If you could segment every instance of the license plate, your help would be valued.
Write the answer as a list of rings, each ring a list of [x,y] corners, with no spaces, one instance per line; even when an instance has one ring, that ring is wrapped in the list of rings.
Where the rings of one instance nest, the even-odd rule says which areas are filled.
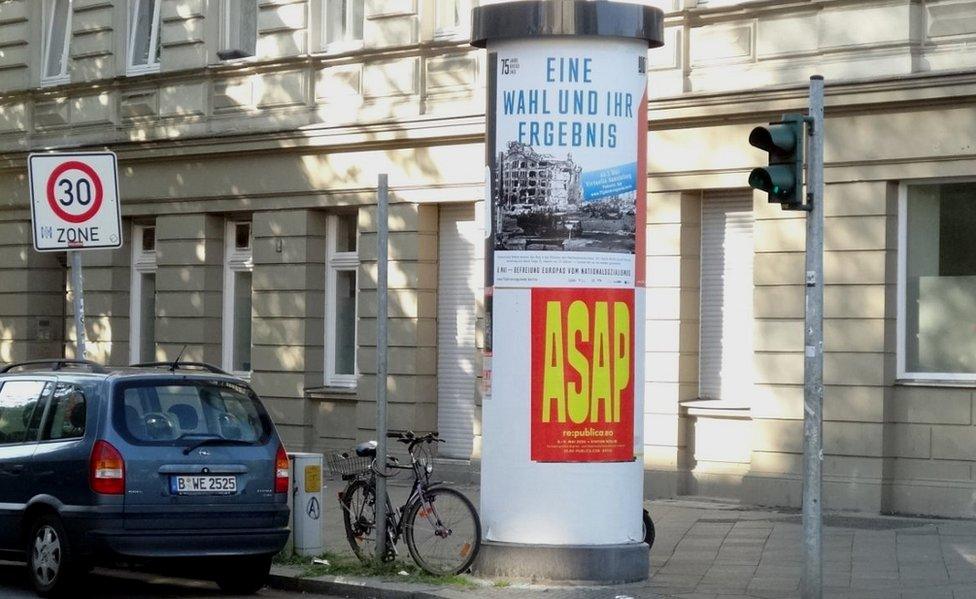
[[[199,494],[232,494],[237,492],[237,481],[236,476],[216,475],[181,475],[171,477],[171,493],[180,495]]]

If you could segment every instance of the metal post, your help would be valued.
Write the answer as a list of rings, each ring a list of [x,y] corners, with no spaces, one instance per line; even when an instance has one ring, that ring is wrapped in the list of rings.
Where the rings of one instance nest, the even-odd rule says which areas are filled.
[[[87,356],[84,308],[83,287],[83,277],[81,255],[80,251],[69,251],[71,266],[71,280],[77,350],[76,351],[76,358],[85,360]]]
[[[802,593],[803,599],[820,599],[822,595],[822,474],[823,452],[822,417],[823,393],[823,260],[824,192],[823,169],[824,127],[824,82],[822,76],[816,75],[810,79],[810,103],[809,114],[811,118],[807,180],[808,202],[811,208],[806,218],[806,235],[804,399],[804,457],[803,522],[805,565]]]
[[[378,469],[382,473],[386,473],[387,437],[387,383],[388,361],[387,350],[388,344],[387,327],[388,305],[388,282],[387,278],[388,260],[388,176],[380,173],[378,183],[377,212],[377,342],[377,424],[376,428]],[[376,563],[382,563],[386,551],[387,531],[387,485],[385,476],[377,476],[375,513],[376,519]]]

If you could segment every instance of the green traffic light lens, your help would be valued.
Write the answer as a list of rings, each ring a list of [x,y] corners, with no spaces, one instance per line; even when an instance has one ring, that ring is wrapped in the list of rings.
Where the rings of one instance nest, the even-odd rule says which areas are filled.
[[[772,184],[767,172],[763,169],[754,169],[749,176],[749,185],[754,188],[763,191],[769,192]]]

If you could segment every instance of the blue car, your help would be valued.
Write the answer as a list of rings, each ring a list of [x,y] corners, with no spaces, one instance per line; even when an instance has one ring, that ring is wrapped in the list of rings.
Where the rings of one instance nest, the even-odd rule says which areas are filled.
[[[198,363],[153,363],[112,370],[88,361],[58,360],[12,364],[0,370],[0,555],[26,561],[35,591],[45,597],[69,594],[72,583],[98,563],[140,563],[163,560],[202,565],[224,591],[253,593],[265,584],[273,556],[283,548],[289,536],[288,459],[276,429],[258,397],[245,382],[214,367]]]

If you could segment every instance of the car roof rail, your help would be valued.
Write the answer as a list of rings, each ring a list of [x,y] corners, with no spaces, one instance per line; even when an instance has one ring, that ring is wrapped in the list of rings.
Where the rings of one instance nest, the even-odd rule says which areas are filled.
[[[203,362],[193,362],[183,361],[165,362],[160,361],[156,362],[148,362],[131,364],[130,367],[135,368],[166,368],[173,372],[177,370],[201,370],[216,374],[232,376],[231,374],[220,368],[211,364]]]
[[[13,363],[0,368],[0,373],[6,373],[15,369],[46,366],[55,371],[58,371],[67,366],[74,367],[86,367],[90,372],[102,374],[108,372],[102,365],[90,360],[76,359],[38,359]]]

